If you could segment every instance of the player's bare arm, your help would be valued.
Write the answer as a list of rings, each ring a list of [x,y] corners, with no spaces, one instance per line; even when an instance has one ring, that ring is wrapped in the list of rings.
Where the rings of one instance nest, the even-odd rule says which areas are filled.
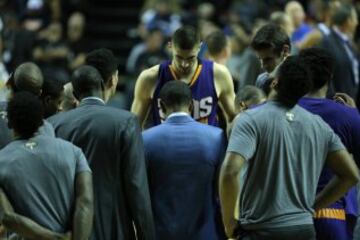
[[[131,112],[137,115],[139,119],[139,121],[142,127],[149,111],[152,98],[155,88],[159,69],[159,65],[155,65],[157,66],[152,67],[141,72],[137,80],[135,87],[134,95],[134,99],[131,108]]]
[[[235,113],[234,106],[235,95],[232,77],[229,71],[225,66],[215,63],[214,64],[214,78],[216,91],[218,96],[219,102],[220,107],[222,108],[226,116],[228,123],[232,122],[232,121],[236,115]]]

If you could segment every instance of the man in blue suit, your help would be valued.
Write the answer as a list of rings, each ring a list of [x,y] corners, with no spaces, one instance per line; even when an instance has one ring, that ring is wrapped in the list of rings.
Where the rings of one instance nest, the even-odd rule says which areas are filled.
[[[149,185],[156,230],[156,239],[189,240],[203,240],[222,239],[221,223],[218,222],[217,186],[217,173],[224,155],[225,139],[223,131],[219,128],[199,123],[191,118],[192,100],[191,92],[188,85],[180,81],[170,81],[164,85],[160,93],[160,101],[161,107],[166,116],[166,121],[162,124],[147,130],[143,134],[148,171]]]

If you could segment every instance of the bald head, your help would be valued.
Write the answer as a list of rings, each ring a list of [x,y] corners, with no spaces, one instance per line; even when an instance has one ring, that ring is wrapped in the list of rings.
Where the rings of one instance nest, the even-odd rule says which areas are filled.
[[[42,90],[43,82],[43,76],[41,71],[39,67],[35,64],[31,62],[27,62],[18,66],[15,71],[14,76],[14,85],[15,89],[12,90],[17,91],[25,91],[30,92],[36,95],[40,95]]]

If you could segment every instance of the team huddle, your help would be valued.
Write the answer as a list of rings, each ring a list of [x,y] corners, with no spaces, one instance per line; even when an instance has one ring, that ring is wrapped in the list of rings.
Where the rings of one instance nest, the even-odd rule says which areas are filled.
[[[358,205],[356,184],[360,178],[358,166],[360,162],[360,115],[351,98],[344,94],[337,94],[334,99],[327,98],[334,70],[335,59],[323,48],[310,48],[300,51],[298,55],[290,55],[290,40],[280,27],[270,24],[258,29],[251,44],[268,73],[259,76],[257,86],[246,86],[235,95],[231,73],[224,65],[198,57],[201,45],[199,34],[190,26],[181,27],[173,35],[170,43],[171,59],[143,71],[137,79],[131,112],[110,107],[106,104],[115,92],[118,80],[117,63],[112,51],[98,48],[87,55],[85,64],[74,71],[67,86],[66,101],[62,101],[63,87],[43,77],[40,69],[33,63],[22,63],[6,83],[11,92],[7,103],[0,103],[0,231],[4,239],[96,239],[100,240],[135,239],[207,240],[212,239],[276,240],[355,239]]]

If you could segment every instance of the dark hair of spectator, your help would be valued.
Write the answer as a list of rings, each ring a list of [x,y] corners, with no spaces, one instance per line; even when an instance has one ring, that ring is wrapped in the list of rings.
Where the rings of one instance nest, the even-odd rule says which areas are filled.
[[[302,50],[299,54],[299,57],[306,63],[308,67],[311,72],[313,85],[313,90],[317,90],[323,87],[324,85],[328,84],[332,77],[334,70],[334,60],[330,53],[327,50],[319,48],[310,48]]]
[[[191,103],[192,99],[192,94],[190,89],[188,85],[181,81],[168,81],[162,88],[159,96],[162,101],[167,107],[176,109],[180,107],[187,106]]]
[[[45,77],[43,85],[43,89],[41,97],[43,98],[44,97],[49,96],[52,98],[59,98],[61,95],[64,89],[62,82],[56,80],[50,77]]]
[[[276,76],[278,81],[275,87],[277,94],[277,100],[284,105],[291,108],[297,104],[298,100],[306,94],[311,91],[312,85],[311,74],[306,64],[297,56],[289,56],[279,67],[277,71]]]
[[[113,75],[118,69],[118,62],[112,51],[108,49],[104,48],[100,48],[92,51],[86,56],[86,64],[94,67],[98,70],[101,75],[106,85]]]
[[[350,18],[351,18],[354,9],[352,5],[347,3],[341,3],[341,5],[334,10],[334,14],[332,16],[332,22],[334,25],[341,26]]]
[[[228,43],[227,42],[227,38],[225,34],[221,31],[215,31],[207,36],[205,40],[209,53],[211,56],[215,56],[219,54],[224,50]]]
[[[258,30],[252,40],[251,45],[252,48],[257,51],[269,49],[273,49],[274,53],[280,56],[283,49],[284,45],[289,45],[289,51],[291,47],[290,40],[287,34],[283,28],[274,24],[267,24]]]
[[[74,94],[77,99],[89,96],[92,96],[93,93],[97,91],[102,91],[103,85],[103,80],[99,72],[95,67],[87,65],[83,65],[74,71],[73,76],[72,74],[71,80],[73,87]]]
[[[259,88],[255,86],[249,85],[247,85],[240,89],[240,90],[236,95],[235,101],[236,105],[240,105],[241,102],[249,101],[254,102],[260,102],[261,100],[261,99],[265,98],[265,95],[263,91]]]
[[[177,47],[182,50],[189,50],[193,49],[196,45],[200,43],[200,37],[199,33],[194,27],[190,26],[183,26],[175,31],[172,38],[172,43]]]
[[[28,139],[34,136],[38,129],[43,123],[43,112],[44,112],[42,103],[38,97],[31,93],[23,91],[16,93],[10,100],[7,107],[9,126],[14,129],[21,139]]]

